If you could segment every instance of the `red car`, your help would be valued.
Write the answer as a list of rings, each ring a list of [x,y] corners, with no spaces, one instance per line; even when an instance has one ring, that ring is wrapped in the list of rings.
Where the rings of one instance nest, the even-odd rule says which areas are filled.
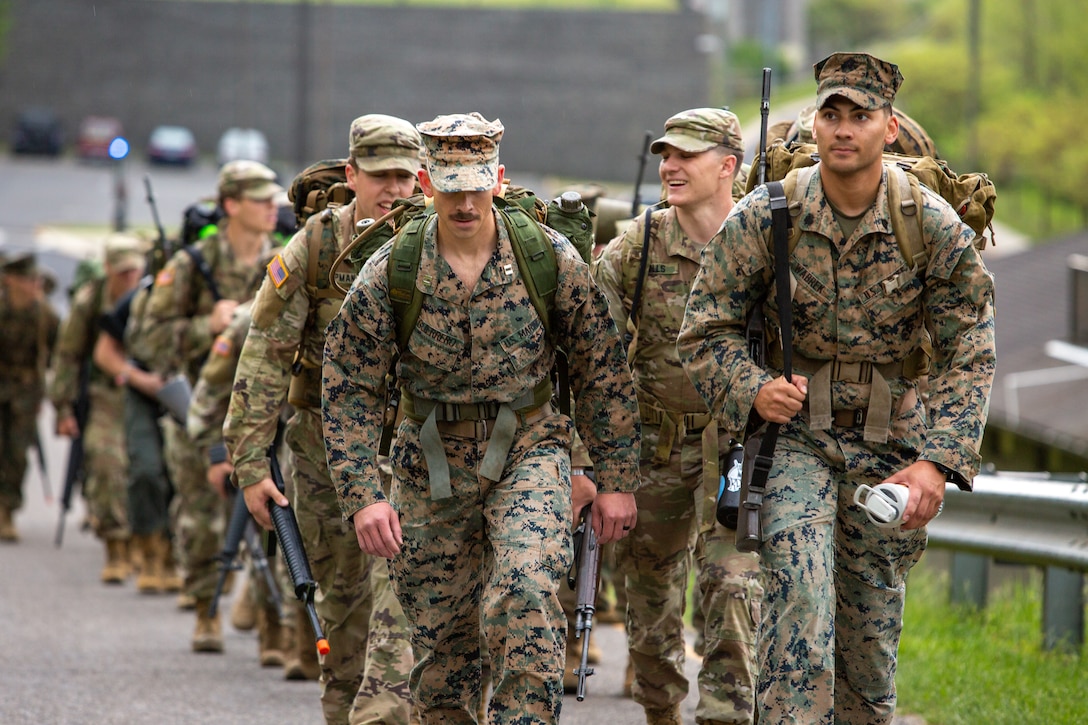
[[[114,117],[102,116],[88,116],[83,119],[80,124],[76,142],[77,153],[80,158],[90,160],[105,160],[110,158],[109,150],[111,142],[116,138],[123,135],[122,123]]]

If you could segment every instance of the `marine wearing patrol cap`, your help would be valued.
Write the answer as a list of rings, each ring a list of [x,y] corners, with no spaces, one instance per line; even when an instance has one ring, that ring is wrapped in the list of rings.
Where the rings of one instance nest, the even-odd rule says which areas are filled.
[[[466,114],[455,114],[439,116],[432,121],[416,125],[423,143],[428,174],[435,189],[445,193],[492,190],[498,181],[498,151],[504,128],[499,120],[489,121],[477,112]]]
[[[838,52],[814,64],[815,77],[818,83],[816,107],[821,109],[832,96],[839,95],[868,110],[877,110],[892,104],[903,79],[897,65],[887,62],[865,53],[850,53]]]
[[[666,144],[685,152],[699,153],[718,146],[722,146],[740,152],[744,149],[739,120],[731,111],[719,108],[697,108],[683,111],[669,118],[665,123],[665,135],[652,142],[649,150],[655,154],[660,154]]]
[[[123,272],[135,269],[142,269],[146,263],[147,246],[142,239],[134,235],[122,233],[113,233],[107,237],[104,247],[105,265],[113,272]]]
[[[420,136],[415,127],[406,120],[382,114],[368,114],[355,119],[351,125],[349,133],[349,154],[359,169],[365,172],[374,173],[391,170],[404,170],[414,175],[422,166],[420,157],[422,152]]]
[[[247,160],[227,162],[221,169],[218,178],[218,189],[220,198],[243,198],[259,201],[268,201],[284,190],[276,181],[276,175],[274,171],[259,162]]]
[[[37,272],[36,258],[33,253],[20,253],[7,260],[0,269],[4,273],[17,276],[28,277],[36,276]]]

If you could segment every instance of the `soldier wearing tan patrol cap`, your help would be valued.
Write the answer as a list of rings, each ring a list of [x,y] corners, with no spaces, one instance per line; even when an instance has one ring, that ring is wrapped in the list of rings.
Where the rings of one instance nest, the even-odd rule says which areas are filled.
[[[397,199],[411,196],[416,188],[416,173],[420,168],[420,136],[411,122],[388,115],[370,114],[354,119],[349,130],[346,180],[355,197],[348,203],[310,216],[303,227],[267,267],[265,280],[254,301],[251,325],[240,354],[233,393],[224,428],[224,441],[248,507],[261,524],[270,528],[267,501],[286,502],[273,483],[265,453],[272,441],[284,398],[297,410],[285,432],[296,460],[293,502],[304,540],[323,544],[306,552],[323,595],[316,604],[332,651],[322,659],[322,706],[328,723],[375,721],[407,725],[409,720],[408,675],[413,663],[403,611],[390,589],[386,560],[360,554],[350,523],[343,521],[327,466],[320,419],[321,389],[320,369],[327,325],[339,309],[342,296],[329,281],[333,262],[352,237],[357,221],[383,216]],[[353,255],[336,270],[337,281],[347,289],[365,260]],[[299,650],[313,650],[313,639],[304,618],[296,632]],[[301,673],[301,654],[288,658],[288,677]]]
[[[681,664],[685,647],[683,617],[690,556],[698,552],[699,606],[705,618],[705,647],[698,681],[700,722],[753,722],[755,624],[751,619],[761,597],[756,556],[736,552],[735,530],[715,524],[715,505],[719,475],[728,475],[729,432],[719,429],[681,368],[674,341],[703,247],[715,235],[733,206],[732,187],[744,153],[738,117],[724,108],[694,108],[675,114],[665,122],[665,134],[649,146],[660,157],[659,172],[668,207],[647,211],[604,249],[594,269],[595,280],[608,299],[617,327],[629,334],[628,358],[635,380],[643,431],[642,486],[636,494],[640,521],[630,537],[616,545],[617,571],[627,579],[628,669],[632,695],[644,708],[649,725],[680,724],[680,705],[689,688]]]
[[[411,624],[416,664],[411,677],[413,703],[423,723],[472,722],[481,692],[481,636],[486,645],[493,675],[490,721],[555,723],[561,706],[566,623],[556,593],[571,561],[570,419],[552,409],[549,377],[557,345],[567,350],[579,432],[598,468],[594,523],[603,543],[623,537],[635,522],[638,432],[633,391],[620,339],[586,265],[569,241],[548,228],[524,232],[512,225],[531,218],[495,206],[505,176],[498,153],[504,127],[476,113],[444,115],[418,126],[425,151],[425,169],[419,172],[420,188],[434,200],[433,213],[404,227],[420,243],[416,286],[423,291],[420,314],[395,365],[405,417],[392,451],[393,492],[384,492],[376,460],[388,374],[399,344],[388,275],[400,237],[379,251],[364,267],[329,330],[323,370],[323,423],[330,467],[344,517],[353,523],[359,546],[370,556],[389,558],[394,587]],[[544,333],[511,241],[527,234],[553,247],[556,267],[554,339]]]
[[[900,125],[891,108],[903,78],[897,66],[864,53],[836,53],[816,64],[817,107],[812,129],[820,160],[816,166],[790,172],[783,184],[794,186],[789,212],[796,234],[791,243],[792,377],[786,378],[781,344],[767,344],[766,369],[757,367],[749,352],[745,323],[757,300],[762,300],[768,330],[781,329],[782,312],[776,300],[770,189],[762,185],[740,200],[704,252],[676,345],[686,373],[721,425],[734,432],[763,421],[781,425],[762,501],[760,565],[765,588],[759,639],[758,722],[877,725],[891,723],[896,706],[895,675],[907,574],[926,548],[925,525],[939,512],[947,482],[968,489],[980,466],[979,452],[995,367],[993,281],[973,243],[976,234],[940,196],[923,189],[920,214],[926,253],[906,269],[891,221],[889,196],[907,183],[905,171],[883,161],[884,146],[896,140]],[[856,493],[885,482],[905,486],[910,494],[900,521],[877,525],[855,501]],[[932,357],[922,347],[927,335],[932,336]],[[918,387],[928,380],[928,405]]]

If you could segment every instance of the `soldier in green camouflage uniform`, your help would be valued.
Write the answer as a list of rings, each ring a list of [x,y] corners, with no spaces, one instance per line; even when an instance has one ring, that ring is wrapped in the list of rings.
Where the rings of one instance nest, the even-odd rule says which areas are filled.
[[[238,304],[252,298],[274,253],[270,235],[276,224],[275,196],[282,192],[271,169],[252,161],[229,162],[220,171],[218,183],[220,202],[226,214],[214,234],[196,243],[218,292],[218,300],[189,250],[179,251],[156,276],[155,283],[146,302],[138,357],[150,363],[154,371],[166,375],[181,371],[194,386],[214,338],[227,327]],[[177,493],[173,505],[179,506],[176,529],[186,574],[185,589],[196,601],[197,622],[192,642],[193,651],[221,652],[223,645],[219,617],[209,617],[208,610],[217,577],[217,562],[226,522],[225,499],[206,479],[207,462],[180,425],[166,417],[164,424],[166,460]]]
[[[297,410],[284,433],[297,461],[293,504],[319,591],[315,601],[331,649],[322,662],[322,703],[327,723],[408,723],[410,707],[408,680],[412,659],[405,614],[391,591],[386,560],[361,553],[350,525],[342,519],[327,465],[320,419],[321,384],[320,371],[326,327],[339,310],[343,295],[331,284],[332,264],[352,237],[356,222],[385,215],[396,199],[409,197],[415,189],[415,173],[419,168],[419,135],[409,122],[377,113],[356,118],[350,129],[346,181],[356,194],[352,202],[312,216],[272,264],[255,302],[253,323],[243,349],[225,432],[239,484],[256,519],[269,528],[268,499],[286,503],[273,484],[264,452],[273,439],[279,410],[286,398]],[[350,285],[366,257],[352,254],[336,272],[336,279],[344,289]]]
[[[761,569],[765,592],[760,635],[757,704],[760,722],[891,723],[896,701],[894,681],[907,574],[927,544],[925,526],[938,512],[948,480],[968,489],[980,465],[979,451],[995,367],[993,281],[973,243],[976,235],[938,195],[925,190],[922,218],[928,259],[909,269],[891,231],[888,195],[889,170],[881,163],[883,146],[894,139],[899,127],[890,105],[902,78],[896,66],[864,54],[837,53],[817,64],[818,108],[813,130],[821,161],[804,192],[797,243],[791,254],[793,382],[785,380],[780,345],[768,344],[769,369],[754,366],[745,339],[745,317],[761,297],[772,332],[779,326],[768,193],[763,186],[739,202],[720,233],[706,247],[678,343],[685,370],[715,415],[730,429],[743,429],[751,417],[782,424],[763,502]],[[859,484],[874,486],[886,481],[906,485],[911,493],[901,528],[877,528],[851,500]],[[927,329],[933,340],[928,407],[920,398],[918,353]]]
[[[14,542],[19,538],[12,514],[21,507],[23,500],[22,485],[27,466],[27,451],[37,440],[37,417],[45,389],[45,373],[58,334],[59,318],[45,297],[33,254],[21,254],[7,261],[0,270],[2,293],[0,297],[0,460],[4,461],[0,468],[0,541]]]
[[[60,435],[74,438],[82,435],[84,450],[84,478],[83,493],[94,533],[106,546],[106,563],[99,578],[105,583],[122,583],[130,573],[127,548],[131,533],[127,513],[127,479],[128,459],[125,452],[124,411],[124,385],[90,362],[99,331],[99,318],[136,286],[145,265],[143,241],[131,235],[119,233],[110,236],[105,243],[104,275],[87,281],[74,292],[68,317],[61,329],[54,362],[54,374],[49,394],[57,415],[56,432]],[[74,410],[80,394],[81,380],[85,376],[89,403],[88,416],[81,431]]]
[[[395,368],[405,412],[391,455],[394,482],[388,499],[382,489],[377,454],[389,370],[399,350],[387,274],[391,245],[383,246],[364,266],[329,331],[325,350],[323,420],[329,464],[344,517],[353,523],[360,547],[370,555],[390,558],[394,588],[412,625],[412,700],[423,723],[472,723],[480,692],[481,632],[489,654],[493,691],[488,710],[490,722],[555,723],[561,707],[566,622],[556,594],[571,561],[570,419],[552,409],[549,377],[558,344],[567,350],[579,432],[597,466],[593,523],[604,543],[624,536],[636,520],[638,420],[629,370],[606,302],[590,279],[588,267],[565,237],[545,228],[558,264],[553,340],[536,314],[505,227],[492,203],[504,180],[497,153],[503,126],[474,113],[443,116],[418,126],[426,153],[426,169],[419,172],[421,188],[434,199],[435,212],[423,228],[418,283],[426,287],[418,320]]]
[[[594,277],[608,299],[615,322],[631,339],[628,354],[636,385],[643,430],[641,469],[643,485],[636,494],[640,519],[633,535],[616,547],[617,568],[626,581],[628,647],[635,674],[632,695],[644,707],[649,725],[680,725],[680,705],[689,690],[683,669],[685,651],[683,613],[691,554],[698,552],[698,604],[705,615],[703,660],[698,679],[700,696],[695,720],[700,723],[752,723],[754,714],[755,644],[761,594],[757,556],[736,551],[734,530],[715,524],[720,455],[729,451],[730,435],[711,419],[705,404],[683,371],[675,345],[701,250],[720,228],[733,205],[732,184],[744,154],[737,116],[724,109],[698,108],[677,113],[665,122],[665,135],[651,144],[651,152],[660,155],[659,173],[669,207],[642,215],[604,249],[594,268]],[[645,270],[640,291],[636,293],[643,263]]]

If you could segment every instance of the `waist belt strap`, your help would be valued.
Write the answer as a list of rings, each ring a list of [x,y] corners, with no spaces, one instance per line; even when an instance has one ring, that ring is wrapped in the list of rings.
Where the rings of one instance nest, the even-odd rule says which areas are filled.
[[[417,398],[402,390],[402,399],[406,416],[417,422],[421,421],[420,442],[428,468],[431,500],[440,500],[452,496],[449,467],[437,421],[480,420],[495,419],[495,425],[479,468],[480,475],[492,481],[500,480],[518,425],[518,411],[533,411],[550,401],[552,390],[550,380],[546,379],[510,403],[491,403],[451,404]],[[493,415],[486,415],[493,410]]]
[[[873,365],[869,363],[843,363],[833,360],[823,362],[812,377],[809,389],[810,424],[813,430],[829,430],[832,425],[831,380],[842,380],[871,385],[869,403],[866,413],[863,440],[876,443],[887,443],[889,432],[891,405],[890,387],[882,372],[894,373],[897,369],[901,374],[902,364]]]
[[[705,430],[712,421],[711,414],[704,412],[681,413],[667,410],[640,393],[638,399],[641,420],[643,424],[660,426],[657,449],[655,449],[654,462],[663,465],[668,463],[675,440],[677,436],[683,437],[690,433],[698,433]]]

